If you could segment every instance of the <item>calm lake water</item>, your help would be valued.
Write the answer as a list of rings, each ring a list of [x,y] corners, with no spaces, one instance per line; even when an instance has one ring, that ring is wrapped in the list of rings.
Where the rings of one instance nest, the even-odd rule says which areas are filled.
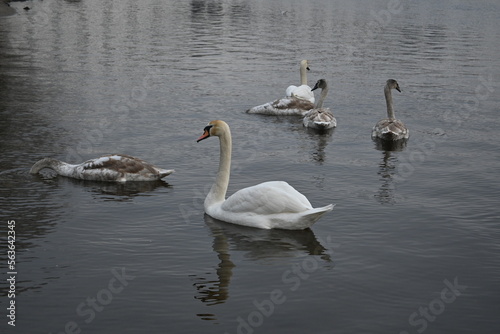
[[[309,1],[154,1],[75,1],[38,0],[12,4],[18,13],[0,18],[0,211],[0,333],[388,333],[500,333],[500,131],[499,109],[500,101],[500,5],[497,0],[483,1],[346,1],[315,0]],[[284,180],[306,195],[315,207],[335,203],[334,210],[306,231],[264,231],[218,222],[204,215],[202,203],[218,169],[218,140],[196,141],[208,121],[221,118],[231,126],[233,137],[233,165],[229,193],[264,181]],[[130,154],[175,171],[164,183],[119,185],[73,181],[45,172],[38,176],[28,175],[31,164],[46,156],[74,163],[111,153]],[[324,77],[331,86],[325,105],[334,111],[339,125],[332,133],[320,134],[304,130],[300,118],[244,114],[245,109],[283,96],[287,85],[299,84],[299,60],[310,59],[309,85]],[[398,79],[403,93],[394,92],[395,113],[411,129],[407,146],[391,151],[376,146],[370,137],[372,126],[386,114],[383,87],[388,78]],[[11,221],[15,220],[15,299],[9,297],[7,233]],[[15,300],[15,328],[7,323],[10,301]]]

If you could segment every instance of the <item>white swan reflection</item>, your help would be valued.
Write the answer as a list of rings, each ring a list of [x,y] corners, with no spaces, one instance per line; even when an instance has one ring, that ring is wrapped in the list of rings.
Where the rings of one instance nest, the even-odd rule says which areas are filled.
[[[195,299],[199,300],[208,306],[224,303],[230,298],[230,285],[233,272],[238,266],[231,258],[232,253],[242,252],[245,259],[262,263],[263,265],[282,261],[279,259],[307,256],[316,256],[324,262],[325,266],[333,266],[333,261],[331,257],[331,251],[324,247],[316,237],[311,229],[298,231],[290,230],[266,230],[247,227],[223,222],[215,219],[205,214],[204,219],[214,239],[213,248],[219,260],[214,271],[189,276],[196,290]],[[202,320],[216,320],[216,315],[209,313],[197,314]]]

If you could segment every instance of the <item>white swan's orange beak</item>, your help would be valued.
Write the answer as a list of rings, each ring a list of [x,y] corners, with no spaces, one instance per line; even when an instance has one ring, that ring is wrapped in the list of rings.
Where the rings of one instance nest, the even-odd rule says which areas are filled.
[[[213,126],[207,126],[206,128],[205,126],[204,133],[197,139],[197,143],[198,142],[207,138],[210,136],[210,128]]]
[[[204,139],[208,139],[206,138],[210,137],[210,133],[206,130],[205,130],[198,140],[196,142],[198,143]]]
[[[197,143],[198,142],[209,137],[209,135],[208,131],[204,131],[203,135],[202,135],[197,139]]]

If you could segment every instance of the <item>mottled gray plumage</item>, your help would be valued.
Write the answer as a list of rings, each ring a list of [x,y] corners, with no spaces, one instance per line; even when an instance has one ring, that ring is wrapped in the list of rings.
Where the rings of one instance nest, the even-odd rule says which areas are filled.
[[[409,132],[403,122],[395,118],[392,95],[391,90],[395,89],[401,93],[401,90],[397,81],[393,79],[388,79],[384,88],[384,92],[386,100],[388,118],[380,120],[373,128],[372,133],[372,138],[376,139],[377,138],[384,140],[389,140],[393,141],[397,140],[408,139],[409,137]]]
[[[124,182],[129,181],[155,181],[167,176],[174,172],[174,170],[167,170],[159,168],[148,163],[141,159],[126,155],[117,154],[113,155],[108,155],[86,161],[80,164],[71,164],[51,158],[44,158],[33,165],[30,171],[31,174],[37,174],[41,169],[48,168],[53,170],[59,175],[77,179],[87,180]]]
[[[253,114],[278,115],[282,115],[286,116],[291,115],[302,115],[315,106],[312,102],[294,97],[284,97],[273,102],[269,102],[249,109],[245,112]]]
[[[329,129],[337,126],[336,120],[333,114],[329,108],[323,108],[323,103],[328,93],[328,82],[324,79],[319,79],[316,83],[312,90],[313,91],[321,87],[322,91],[320,97],[315,108],[310,110],[305,113],[303,120],[303,125],[306,127],[318,129]]]

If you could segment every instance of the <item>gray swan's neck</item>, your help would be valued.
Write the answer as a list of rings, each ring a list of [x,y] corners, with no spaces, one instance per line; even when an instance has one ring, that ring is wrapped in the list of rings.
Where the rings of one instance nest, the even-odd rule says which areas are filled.
[[[387,84],[384,89],[385,96],[387,108],[387,112],[388,118],[392,120],[395,119],[394,109],[393,105],[393,102],[391,90]]]
[[[316,105],[316,108],[319,109],[323,107],[323,103],[326,98],[326,97],[328,93],[328,86],[324,86],[326,87],[322,88],[321,94],[319,99]]]
[[[67,166],[71,166],[70,165],[64,162],[51,158],[44,158],[33,165],[30,171],[31,174],[36,174],[41,170],[45,168],[48,168],[53,170],[60,174],[64,172],[64,168],[63,167]]]

